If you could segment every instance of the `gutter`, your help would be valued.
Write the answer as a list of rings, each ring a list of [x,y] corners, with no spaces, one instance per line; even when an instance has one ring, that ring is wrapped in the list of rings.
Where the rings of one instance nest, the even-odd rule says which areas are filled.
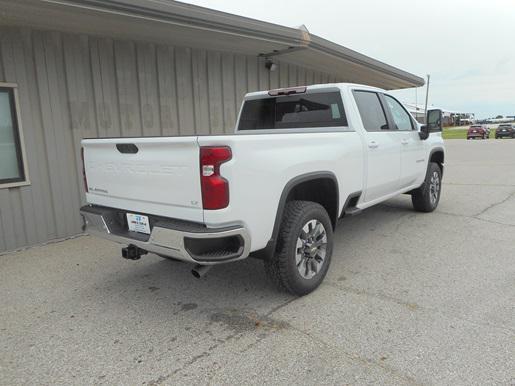
[[[302,49],[310,49],[368,68],[416,86],[421,86],[425,84],[424,79],[415,75],[402,70],[312,34],[305,29],[297,29],[240,16],[193,5],[169,0],[41,0],[47,3],[131,17],[146,19],[151,21],[171,24],[200,29],[225,33],[232,35],[281,44],[287,46],[284,53]]]
[[[252,19],[174,1],[124,0],[42,0],[43,2],[53,4],[91,10],[100,12],[145,19],[193,28],[227,33],[233,35],[252,38],[292,46],[305,46],[304,36],[300,30]]]
[[[416,86],[422,86],[426,83],[424,79],[415,75],[380,61],[359,53],[350,49],[322,38],[315,35],[311,35],[311,41],[309,44],[309,48],[343,59],[356,64],[371,68],[382,73],[398,78],[407,82],[412,83]]]

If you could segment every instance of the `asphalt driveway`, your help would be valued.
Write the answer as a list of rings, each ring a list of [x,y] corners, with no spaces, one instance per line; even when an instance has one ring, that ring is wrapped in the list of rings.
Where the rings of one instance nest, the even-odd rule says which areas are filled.
[[[0,384],[221,384],[284,384],[288,383],[329,384],[515,384],[515,141],[449,141],[441,204],[434,214],[414,213],[408,197],[404,195],[342,222],[337,231],[332,267],[324,283],[315,293],[299,299],[276,292],[265,277],[261,263],[252,259],[214,269],[200,281],[190,274],[190,266],[149,255],[137,262],[122,260],[118,245],[87,236],[0,256]]]

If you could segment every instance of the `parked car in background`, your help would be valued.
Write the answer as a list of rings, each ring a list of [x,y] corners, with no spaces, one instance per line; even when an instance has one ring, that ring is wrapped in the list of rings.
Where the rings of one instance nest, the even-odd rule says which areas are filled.
[[[489,131],[486,125],[472,125],[468,130],[467,135],[467,139],[478,138],[483,139],[487,139],[489,135]]]
[[[507,137],[510,138],[515,138],[515,129],[514,125],[510,124],[502,124],[497,127],[497,128],[495,132],[495,139]]]

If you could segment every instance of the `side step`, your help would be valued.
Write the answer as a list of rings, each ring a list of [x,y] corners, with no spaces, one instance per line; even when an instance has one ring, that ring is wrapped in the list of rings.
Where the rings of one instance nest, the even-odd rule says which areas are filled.
[[[363,210],[356,207],[350,207],[346,209],[344,213],[347,215],[354,216],[360,214],[362,211]]]
[[[349,196],[345,204],[345,207],[344,214],[352,216],[360,214],[363,210],[358,208],[355,206],[357,205],[361,195],[361,192],[355,192]]]

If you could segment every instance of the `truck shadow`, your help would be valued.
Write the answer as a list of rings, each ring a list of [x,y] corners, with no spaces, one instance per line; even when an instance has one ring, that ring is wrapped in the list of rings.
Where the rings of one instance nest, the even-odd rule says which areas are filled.
[[[279,292],[266,277],[262,261],[250,258],[242,261],[216,266],[208,272],[206,276],[198,279],[191,274],[192,265],[165,259],[150,254],[133,263],[135,268],[113,274],[109,283],[110,291],[124,293],[131,296],[123,296],[124,301],[137,302],[152,302],[168,308],[172,305],[181,310],[194,309],[202,305],[221,309],[238,308],[269,309],[295,298],[286,293]],[[385,204],[368,209],[358,216],[344,218],[335,232],[335,247],[329,276],[348,276],[347,267],[360,259],[363,238],[378,233],[384,233],[384,229],[394,229],[401,218],[416,214],[404,199],[393,199]]]

